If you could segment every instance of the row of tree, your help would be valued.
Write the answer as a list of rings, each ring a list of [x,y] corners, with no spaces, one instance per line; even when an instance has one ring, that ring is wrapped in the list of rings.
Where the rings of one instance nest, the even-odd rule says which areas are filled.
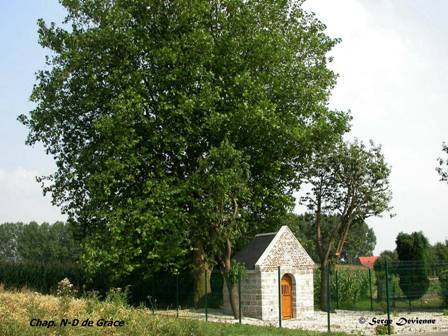
[[[81,249],[73,234],[73,231],[69,224],[61,222],[56,222],[53,224],[45,223],[39,224],[34,221],[29,223],[4,223],[0,225],[0,261],[9,262],[51,263],[73,263],[79,260]]]
[[[386,251],[382,252],[374,267],[377,274],[378,288],[379,288],[378,299],[384,299],[384,288],[386,269],[387,268],[392,280],[396,278],[401,290],[408,300],[410,305],[413,300],[421,298],[428,290],[430,283],[430,277],[438,277],[442,290],[442,295],[446,304],[448,298],[446,292],[444,295],[443,288],[447,286],[446,279],[448,267],[448,242],[430,245],[427,239],[422,232],[415,232],[410,234],[400,233],[396,239],[396,249],[393,251]]]

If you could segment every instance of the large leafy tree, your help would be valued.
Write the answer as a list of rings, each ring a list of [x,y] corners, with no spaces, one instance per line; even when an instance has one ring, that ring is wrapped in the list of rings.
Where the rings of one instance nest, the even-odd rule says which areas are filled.
[[[347,143],[342,141],[333,146],[323,148],[314,155],[312,165],[305,169],[303,182],[312,189],[302,197],[302,203],[307,205],[314,215],[314,221],[313,225],[315,232],[314,240],[321,271],[321,287],[320,303],[321,309],[327,309],[327,268],[340,257],[349,236],[349,232],[359,223],[372,216],[377,216],[390,209],[389,204],[391,197],[389,186],[389,179],[390,169],[386,163],[379,147],[372,144],[369,147],[358,141]],[[331,232],[325,234],[325,218],[331,218],[334,222]]]
[[[261,230],[270,225],[292,205],[292,189],[297,186],[297,170],[308,160],[317,143],[331,143],[347,130],[348,119],[345,113],[330,111],[327,106],[329,94],[335,83],[335,74],[327,68],[328,52],[338,41],[325,35],[325,26],[312,15],[302,10],[300,1],[232,0],[171,1],[151,0],[61,0],[67,11],[66,27],[39,21],[40,44],[51,51],[46,69],[39,72],[32,96],[37,108],[18,119],[29,128],[28,145],[41,142],[56,161],[57,171],[41,179],[45,190],[78,227],[80,235],[84,237],[84,262],[91,270],[107,266],[118,277],[134,271],[149,273],[162,269],[177,270],[188,255],[192,257],[198,292],[203,286],[202,275],[218,260],[224,274],[228,274],[235,241],[245,232]]]
[[[429,271],[426,258],[429,245],[427,238],[423,234],[422,232],[413,232],[412,234],[400,233],[399,234],[396,239],[396,249],[399,263],[397,263],[395,267],[399,277],[399,283],[400,287],[407,298],[410,305],[412,300],[419,299],[425,294],[428,289],[429,285],[428,271]]]
[[[346,241],[342,249],[338,262],[356,264],[358,256],[368,256],[372,255],[376,244],[376,236],[373,230],[363,221],[358,221],[353,223],[351,228],[348,233]],[[316,244],[316,230],[314,216],[311,212],[302,215],[290,214],[282,221],[283,225],[288,225],[313,259],[315,262],[319,262],[318,252]],[[323,243],[325,245],[330,238],[336,226],[339,222],[338,217],[330,217],[323,214],[321,223],[321,227]],[[335,246],[330,254],[335,255]]]

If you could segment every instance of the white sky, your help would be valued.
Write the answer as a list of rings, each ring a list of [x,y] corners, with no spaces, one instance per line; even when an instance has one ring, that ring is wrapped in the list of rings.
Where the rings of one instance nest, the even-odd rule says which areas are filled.
[[[395,238],[399,232],[423,231],[432,243],[448,239],[448,184],[440,182],[435,170],[437,157],[442,156],[441,143],[447,140],[448,114],[446,110],[446,95],[448,87],[448,45],[445,40],[448,33],[448,22],[445,16],[448,9],[448,1],[382,0],[359,1],[353,0],[309,0],[305,5],[306,9],[315,12],[318,18],[327,25],[327,32],[330,36],[342,38],[342,42],[334,49],[333,55],[335,59],[332,67],[340,76],[330,104],[334,108],[353,111],[353,126],[350,137],[357,137],[365,141],[371,139],[382,145],[387,162],[392,166],[391,181],[394,208],[397,216],[392,219],[388,217],[370,219],[368,223],[373,227],[378,240],[375,252],[395,248]]]
[[[378,238],[376,253],[384,249],[393,249],[395,237],[400,231],[409,232],[422,230],[432,243],[448,239],[448,185],[439,181],[435,168],[437,159],[441,154],[441,143],[448,140],[445,128],[448,124],[448,115],[445,111],[445,94],[448,90],[448,45],[445,40],[448,35],[448,1],[396,0],[392,1],[380,0],[308,0],[304,7],[313,11],[328,27],[328,35],[342,38],[342,42],[333,50],[334,62],[331,67],[340,75],[331,103],[334,108],[352,111],[354,119],[351,137],[357,137],[365,141],[371,139],[382,145],[387,160],[392,167],[391,181],[396,215],[392,220],[387,217],[369,220]],[[45,52],[37,45],[36,20],[40,16],[60,23],[64,13],[57,1],[43,0],[0,1],[0,132],[2,136],[0,146],[0,223],[8,221],[54,221],[62,218],[57,208],[51,206],[49,197],[43,198],[40,187],[33,176],[50,173],[54,168],[52,159],[44,155],[41,147],[30,148],[24,145],[26,130],[15,120],[18,115],[31,109],[28,99],[34,80],[34,72],[43,66]]]

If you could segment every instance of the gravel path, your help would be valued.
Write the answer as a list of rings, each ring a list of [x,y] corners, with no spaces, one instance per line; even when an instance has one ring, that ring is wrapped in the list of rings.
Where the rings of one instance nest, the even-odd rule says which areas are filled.
[[[420,335],[418,336],[432,335],[437,336],[448,335],[448,316],[443,316],[442,313],[426,312],[417,312],[413,313],[399,313],[391,315],[392,324],[396,332],[402,336],[409,335]],[[377,324],[385,323],[387,319],[387,315],[382,313],[353,311],[338,310],[334,313],[330,314],[331,326],[331,331],[341,331],[357,335],[375,335],[375,328]],[[282,326],[286,328],[318,331],[327,332],[327,314],[324,312],[317,311],[297,319],[282,321]],[[227,315],[223,315],[220,310],[210,309],[208,315],[208,321],[227,323],[238,323],[238,321]],[[205,316],[203,310],[194,311],[192,310],[179,310],[179,317],[186,318],[200,319],[204,320]],[[264,321],[252,318],[243,318],[242,323],[247,324],[265,326],[278,326],[278,321]],[[175,316],[177,311],[168,310],[166,311],[158,311],[155,313],[166,315]],[[432,319],[435,323],[430,323]]]
[[[442,332],[448,335],[448,317],[441,314],[443,313],[430,313],[420,312],[416,313],[398,313],[391,316],[392,324],[397,334],[408,334],[412,335],[426,333]],[[362,312],[338,310],[330,316],[332,331],[342,331],[354,334],[365,335],[375,335],[375,327],[379,324],[385,324],[387,319],[387,315],[382,313]],[[287,321],[283,323],[285,327],[306,329],[308,330],[327,331],[327,314],[323,312],[315,312],[313,315],[302,319]]]

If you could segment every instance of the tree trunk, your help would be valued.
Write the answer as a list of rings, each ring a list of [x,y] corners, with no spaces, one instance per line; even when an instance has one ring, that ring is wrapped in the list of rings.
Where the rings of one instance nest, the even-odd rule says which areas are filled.
[[[224,282],[228,292],[230,305],[232,310],[233,315],[235,319],[239,318],[239,313],[238,294],[238,289],[236,284],[231,282],[229,275],[230,274],[225,274],[225,270],[223,273]]]
[[[238,293],[237,285],[231,281],[231,268],[232,266],[231,261],[232,247],[231,243],[228,238],[226,244],[226,249],[222,263],[221,272],[223,276],[224,281],[228,291],[230,305],[235,319],[239,317]]]
[[[212,269],[206,260],[205,255],[201,249],[194,250],[194,261],[193,272],[194,288],[193,303],[195,307],[203,306],[206,292],[205,289],[207,287],[207,294],[211,294],[211,275]]]
[[[320,273],[321,274],[320,281],[320,309],[323,311],[327,311],[327,305],[328,283],[327,278],[328,274],[326,270],[326,266],[322,265],[321,264]]]

